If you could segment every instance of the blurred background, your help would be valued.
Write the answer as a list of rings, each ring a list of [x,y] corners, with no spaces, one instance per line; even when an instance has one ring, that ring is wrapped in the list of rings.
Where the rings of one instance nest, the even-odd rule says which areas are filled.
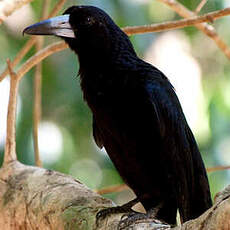
[[[136,35],[130,37],[139,56],[156,66],[166,74],[176,89],[189,124],[195,135],[207,168],[218,165],[230,165],[230,62],[211,39],[195,28],[190,27],[183,29],[166,32]],[[39,143],[42,161],[45,168],[52,169],[71,175],[78,179],[92,189],[99,189],[109,186],[123,183],[121,179],[105,151],[97,148],[92,137],[92,118],[91,113],[82,98],[78,74],[79,65],[76,57],[69,49],[48,57],[43,63],[42,96],[42,118],[39,130]],[[117,24],[122,27],[155,23],[179,19],[178,15],[162,3],[152,0],[109,0],[79,1],[68,0],[64,8],[76,4],[88,4],[100,7],[110,14]],[[30,5],[26,5],[9,17],[0,28],[0,72],[4,71],[6,58],[13,59],[17,53],[29,38],[28,36],[22,36],[22,30],[27,26],[38,21],[41,14],[42,1],[33,1]],[[21,80],[18,102],[17,125],[17,151],[19,160],[26,164],[34,165],[34,156],[32,130],[33,82],[34,69],[32,70]],[[0,155],[2,160],[4,149],[7,107],[9,90],[9,79],[5,79],[0,85]],[[230,178],[230,170],[208,173],[211,188],[212,196],[229,184]],[[230,38],[229,17],[225,17],[215,22],[215,27],[222,38],[230,45]],[[201,14],[230,6],[229,0],[209,0],[203,8]],[[104,195],[114,200],[118,205],[134,197],[130,190],[121,192]],[[179,1],[193,11],[199,3],[200,0],[183,0]],[[59,40],[58,38],[46,37],[45,41],[46,45]],[[25,56],[24,61],[36,51],[33,49]],[[51,0],[51,8],[57,1]]]

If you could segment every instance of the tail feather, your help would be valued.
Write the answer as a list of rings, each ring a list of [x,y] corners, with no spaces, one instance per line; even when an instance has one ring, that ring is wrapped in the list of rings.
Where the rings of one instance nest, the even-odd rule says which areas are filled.
[[[183,207],[179,207],[179,210],[182,222],[185,222],[191,219],[197,218],[198,217],[208,209],[212,206],[212,202],[211,197],[209,185],[206,171],[202,158],[193,135],[189,127],[188,126],[187,133],[187,139],[189,142],[191,153],[193,168],[193,173],[192,180],[190,186],[190,199],[187,200],[187,203],[186,208],[182,206]]]

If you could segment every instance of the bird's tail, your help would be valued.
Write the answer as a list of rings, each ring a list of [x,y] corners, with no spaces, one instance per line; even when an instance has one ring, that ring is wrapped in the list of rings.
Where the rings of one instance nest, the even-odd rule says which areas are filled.
[[[197,218],[198,217],[208,209],[212,206],[212,202],[211,197],[209,185],[206,170],[203,161],[194,137],[190,129],[191,128],[188,128],[187,133],[187,138],[189,141],[189,143],[191,151],[191,159],[193,166],[193,172],[188,174],[191,175],[192,173],[192,178],[188,178],[189,184],[189,199],[187,199],[187,204],[185,205],[182,203],[185,201],[179,202],[179,210],[182,222],[185,222],[191,219]],[[180,203],[182,204],[184,205],[180,205]]]

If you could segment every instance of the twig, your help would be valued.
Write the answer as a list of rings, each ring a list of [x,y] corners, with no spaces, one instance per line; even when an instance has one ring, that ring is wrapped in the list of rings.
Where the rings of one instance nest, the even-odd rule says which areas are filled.
[[[12,161],[17,159],[16,152],[16,139],[15,135],[16,117],[17,97],[18,87],[18,83],[19,83],[17,75],[13,72],[10,60],[8,58],[7,60],[7,64],[9,69],[10,75],[10,93],[8,106],[7,125],[7,131],[5,149],[4,159],[4,163],[3,164],[5,165]]]
[[[213,167],[210,167],[206,169],[208,173],[212,172],[225,170],[230,169],[230,166],[217,166]]]
[[[38,129],[40,121],[41,115],[41,84],[42,62],[40,62],[36,67],[35,71],[34,86],[34,95],[33,114],[33,139],[34,147],[35,161],[35,165],[39,167],[42,167],[42,163],[40,159],[39,149],[38,134]],[[42,48],[43,44],[43,42],[42,38],[39,38],[37,41],[36,46],[36,50],[38,51]]]
[[[42,163],[40,159],[39,149],[38,134],[38,129],[40,121],[42,111],[41,104],[41,89],[42,69],[42,62],[41,62],[36,66],[35,70],[34,87],[34,97],[33,116],[33,141],[34,145],[35,161],[35,165],[41,167],[42,167]],[[45,19],[48,15],[48,11],[50,3],[50,0],[44,0],[41,19]],[[37,39],[36,46],[36,50],[37,52],[41,50],[43,46],[44,41],[44,37],[40,37]]]
[[[32,36],[26,43],[23,48],[19,51],[15,58],[11,63],[12,64],[12,68],[14,68],[21,60],[27,53],[36,42],[38,38],[37,36]],[[49,15],[48,17],[52,17],[56,15],[60,10],[63,6],[66,0],[60,0],[54,7],[52,11]],[[1,73],[0,79],[0,83],[9,73],[7,66],[6,68],[2,74]]]
[[[219,48],[224,52],[226,56],[230,59],[230,51],[228,47],[220,38],[217,34],[212,26],[205,23],[197,24],[201,22],[211,22],[218,18],[225,16],[230,14],[230,8],[226,8],[222,10],[213,12],[199,17],[193,15],[196,15],[182,5],[178,3],[173,0],[157,0],[167,4],[179,14],[184,17],[188,18],[189,16],[193,18],[169,22],[144,26],[125,27],[123,29],[128,35],[144,33],[157,32],[178,28],[182,28],[186,26],[190,26],[196,24],[196,28],[197,27],[214,40]],[[18,54],[11,64],[13,68],[24,56],[28,51],[35,43],[37,38],[32,37]],[[50,16],[57,12],[61,8],[58,8],[63,6],[64,0],[60,0],[57,4],[53,11],[51,12]],[[1,74],[0,78],[0,82],[5,78],[8,73],[8,69],[4,69],[6,70]]]
[[[230,50],[226,44],[219,36],[215,30],[216,29],[212,26],[206,23],[201,23],[203,24],[199,24],[195,25],[197,28],[203,32],[209,37],[213,40],[214,40],[216,44],[229,59],[230,59]],[[178,2],[174,0],[157,0],[164,3],[174,10],[176,12],[181,16],[185,18],[190,18],[196,16],[196,14],[188,9]],[[227,10],[230,8],[226,8]]]
[[[111,186],[101,189],[94,191],[101,195],[110,193],[119,192],[126,190],[129,188],[126,184],[119,184],[121,185],[117,185]]]
[[[106,194],[117,192],[120,192],[128,189],[129,187],[125,184],[119,184],[121,185],[117,185],[111,186],[101,189],[94,191],[101,195]],[[206,171],[209,173],[219,171],[226,170],[230,169],[230,166],[214,166],[216,167],[212,167],[206,168]]]
[[[165,23],[153,24],[142,26],[125,27],[123,30],[129,35],[134,34],[146,33],[153,32],[158,32],[166,30],[176,29],[185,27],[193,25],[197,26],[202,25],[198,23],[208,22],[212,22],[217,19],[223,17],[227,15],[230,15],[230,8],[225,8],[225,9],[208,13],[202,16],[194,16],[194,14],[191,18],[187,19],[184,19],[176,21],[166,22]],[[198,24],[200,25],[195,25]]]
[[[27,73],[30,69],[43,60],[50,55],[56,52],[63,50],[69,46],[63,42],[58,42],[51,45],[50,45],[38,52],[33,56],[26,61],[21,67],[18,71],[17,74],[19,79],[21,79],[25,73]]]
[[[13,69],[21,60],[27,53],[36,42],[36,41],[38,37],[34,36],[32,36],[26,43],[23,48],[19,51],[13,61],[11,63]],[[9,68],[8,70],[7,66],[1,75],[0,78],[0,83],[9,73]]]
[[[201,1],[197,7],[195,11],[196,14],[200,12],[203,7],[207,2],[207,0],[201,0]]]
[[[47,18],[48,18],[49,14],[49,12],[50,0],[44,0],[43,3],[42,9],[41,20],[43,20]]]
[[[61,10],[63,6],[66,1],[67,0],[59,0],[59,2],[55,5],[53,9],[49,15],[49,18],[55,16],[60,10],[60,8]]]

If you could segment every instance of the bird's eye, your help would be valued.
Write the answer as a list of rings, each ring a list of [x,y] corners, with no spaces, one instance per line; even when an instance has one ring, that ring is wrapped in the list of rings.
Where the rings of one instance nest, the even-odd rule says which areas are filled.
[[[91,25],[94,23],[94,19],[91,17],[87,17],[86,20],[86,24]]]

